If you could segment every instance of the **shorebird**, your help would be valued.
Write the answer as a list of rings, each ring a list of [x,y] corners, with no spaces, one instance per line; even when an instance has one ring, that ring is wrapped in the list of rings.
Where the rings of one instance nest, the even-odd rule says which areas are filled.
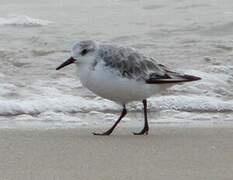
[[[147,98],[157,93],[165,90],[175,84],[199,80],[202,78],[196,76],[179,73],[169,69],[169,68],[159,63],[154,59],[145,55],[130,47],[123,47],[110,44],[103,44],[88,40],[78,42],[74,45],[71,51],[71,57],[55,69],[58,70],[73,63],[77,65],[79,78],[84,87],[86,87],[97,95],[115,102],[122,105],[122,111],[120,116],[110,129],[102,133],[92,133],[95,135],[110,135],[121,120],[127,113],[126,105],[130,102],[135,101],[142,101],[144,114],[144,128],[139,132],[133,134],[136,135],[141,135],[148,134],[149,128],[147,116]]]

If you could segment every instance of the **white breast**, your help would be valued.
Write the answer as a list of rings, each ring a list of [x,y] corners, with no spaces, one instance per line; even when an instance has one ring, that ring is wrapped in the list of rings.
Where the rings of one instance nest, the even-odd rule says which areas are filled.
[[[96,66],[94,70],[88,67],[89,66],[81,67],[79,75],[80,75],[80,79],[83,85],[96,94],[102,97],[116,102],[121,104],[125,104],[131,101],[136,101],[145,99],[151,96],[158,91],[160,91],[161,86],[155,85],[150,85],[146,84],[143,82],[141,82],[120,77],[108,70],[101,64]]]

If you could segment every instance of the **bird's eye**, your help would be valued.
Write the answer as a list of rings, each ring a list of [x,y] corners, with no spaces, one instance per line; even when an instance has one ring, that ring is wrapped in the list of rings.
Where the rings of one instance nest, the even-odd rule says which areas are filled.
[[[85,49],[81,51],[81,55],[83,56],[84,55],[88,52],[87,49]]]

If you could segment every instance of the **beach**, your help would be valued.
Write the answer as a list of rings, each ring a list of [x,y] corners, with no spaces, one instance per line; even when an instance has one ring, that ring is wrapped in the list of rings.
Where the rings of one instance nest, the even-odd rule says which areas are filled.
[[[0,180],[183,180],[233,180],[233,174],[233,32],[233,0],[198,0],[194,1],[174,0],[113,0],[58,0],[1,0],[0,9],[0,164]],[[108,129],[119,117],[122,107],[115,103],[97,96],[82,85],[75,66],[70,66],[59,71],[55,70],[61,63],[72,56],[71,49],[74,44],[83,40],[93,40],[101,44],[111,44],[118,46],[129,46],[171,69],[182,73],[202,77],[200,81],[175,85],[166,91],[158,93],[148,99],[148,119],[151,130],[149,136],[134,136],[131,132],[139,132],[143,126],[142,102],[133,102],[126,105],[128,113],[111,136],[107,137],[92,136],[92,132],[98,132]]]
[[[182,126],[187,124],[198,125],[226,124],[233,125],[233,43],[232,38],[233,22],[233,3],[229,0],[198,0],[194,2],[173,0],[147,1],[118,0],[114,1],[104,0],[88,0],[84,1],[78,0],[61,0],[57,1],[51,0],[2,0],[0,8],[0,60],[1,64],[0,69],[0,128],[36,128],[40,127],[53,128],[96,126],[100,127],[107,122],[113,123],[119,115],[121,107],[112,102],[102,98],[89,91],[80,82],[76,67],[71,65],[59,71],[55,70],[59,65],[71,56],[71,49],[74,44],[83,40],[93,40],[100,44],[105,43],[120,46],[129,46],[175,71],[200,77],[203,80],[190,83],[175,85],[165,92],[157,93],[148,100],[148,107],[151,114],[149,119],[151,124],[173,124]],[[126,121],[131,127],[138,123],[137,119],[141,119],[142,102],[133,102],[127,105],[128,112],[132,113]]]
[[[98,180],[119,180],[128,179],[137,180],[141,179],[176,180],[231,180],[233,177],[233,143],[232,139],[233,135],[233,129],[225,127],[180,128],[170,127],[165,127],[161,128],[152,128],[149,136],[133,136],[130,129],[120,128],[111,136],[107,137],[94,136],[90,133],[94,131],[100,131],[100,129],[91,129],[79,128],[71,129],[2,129],[0,132],[0,169],[1,179],[6,180],[73,180],[82,179],[89,180],[93,179]]]

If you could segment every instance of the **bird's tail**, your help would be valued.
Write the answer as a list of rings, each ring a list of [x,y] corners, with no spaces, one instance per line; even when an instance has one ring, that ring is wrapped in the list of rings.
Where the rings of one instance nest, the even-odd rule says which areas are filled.
[[[194,81],[201,80],[201,78],[196,76],[190,75],[185,74],[185,75],[180,76],[185,80],[183,81],[189,82],[190,81]]]
[[[196,76],[184,74],[185,75],[179,75],[175,77],[161,78],[151,78],[146,80],[146,83],[149,84],[165,84],[176,83],[189,82],[194,81],[201,80],[201,78]]]

